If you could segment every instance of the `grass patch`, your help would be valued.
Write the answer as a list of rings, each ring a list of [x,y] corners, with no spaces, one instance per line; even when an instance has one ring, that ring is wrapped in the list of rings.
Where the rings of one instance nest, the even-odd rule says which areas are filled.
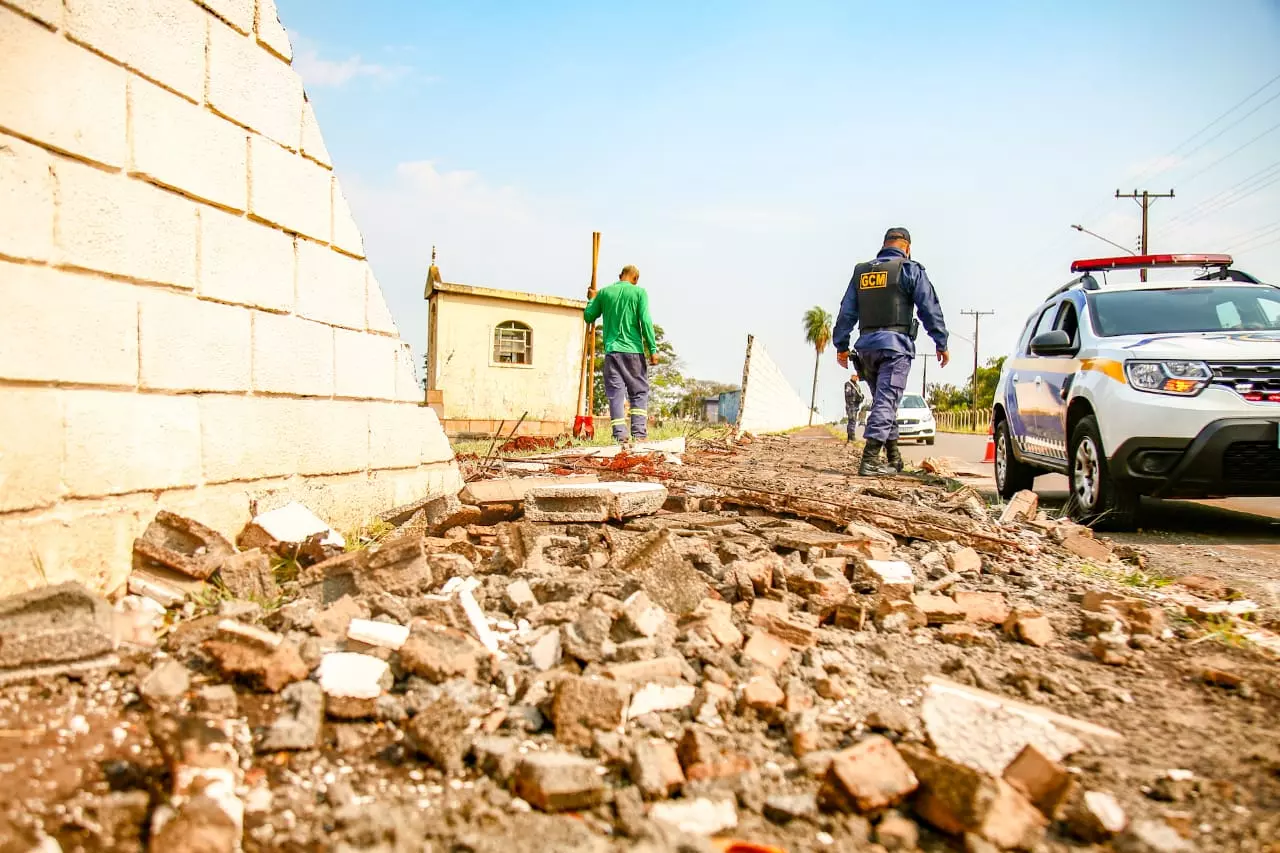
[[[274,556],[271,561],[271,568],[277,584],[283,584],[296,582],[301,572],[301,567],[296,554],[286,556]]]
[[[1135,569],[1129,570],[1100,567],[1090,564],[1086,564],[1081,567],[1081,573],[1088,577],[1107,580],[1122,585],[1138,589],[1158,589],[1168,586],[1173,582],[1173,578],[1161,575],[1151,574]]]
[[[395,526],[381,519],[375,519],[355,530],[344,533],[345,549],[348,553],[361,550],[380,541],[396,530]]]
[[[1195,642],[1210,641],[1234,648],[1243,648],[1248,642],[1246,638],[1240,631],[1234,620],[1228,617],[1211,617],[1202,624],[1205,633]]]
[[[696,438],[714,438],[726,433],[731,429],[726,425],[715,425],[681,422],[667,422],[651,428],[647,443],[684,437],[687,441]],[[616,444],[610,434],[606,423],[603,428],[598,428],[595,438],[589,440],[563,437],[556,449],[603,447]],[[492,439],[480,439],[458,440],[451,440],[451,445],[457,455],[472,454],[483,459],[489,452],[493,443]],[[499,448],[508,438],[504,431],[503,438],[494,449],[493,456],[514,457],[546,455],[549,451],[545,450],[502,452]]]

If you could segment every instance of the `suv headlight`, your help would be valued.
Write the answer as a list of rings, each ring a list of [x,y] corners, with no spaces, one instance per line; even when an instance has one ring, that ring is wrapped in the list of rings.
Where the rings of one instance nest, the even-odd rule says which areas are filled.
[[[1125,363],[1125,371],[1131,387],[1141,391],[1182,396],[1195,396],[1203,390],[1212,378],[1212,372],[1204,362],[1175,360],[1177,361],[1130,361]]]

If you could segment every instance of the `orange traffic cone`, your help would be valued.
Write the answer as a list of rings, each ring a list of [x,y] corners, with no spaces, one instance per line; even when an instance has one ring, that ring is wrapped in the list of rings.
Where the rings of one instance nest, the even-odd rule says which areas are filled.
[[[995,463],[995,447],[993,435],[993,425],[989,427],[989,435],[985,450],[983,463]]]

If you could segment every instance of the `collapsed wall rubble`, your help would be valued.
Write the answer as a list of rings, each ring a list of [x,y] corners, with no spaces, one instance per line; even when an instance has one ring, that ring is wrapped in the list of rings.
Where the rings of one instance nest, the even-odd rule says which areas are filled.
[[[746,839],[778,849],[913,849],[927,839],[952,838],[969,850],[1015,849],[1114,840],[1118,849],[1191,849],[1185,821],[1159,819],[1137,793],[1073,760],[1121,747],[1126,737],[1108,726],[1045,706],[1048,654],[1112,637],[1085,665],[1105,675],[1126,670],[1173,637],[1162,603],[1091,584],[1070,613],[1052,604],[1055,567],[1080,565],[1065,543],[1092,533],[1025,506],[1019,520],[995,521],[971,491],[934,479],[857,480],[828,456],[768,437],[694,449],[680,464],[645,463],[653,489],[616,485],[640,463],[582,459],[565,490],[507,479],[472,481],[460,496],[420,502],[388,513],[401,523],[366,541],[347,541],[301,506],[254,520],[233,545],[190,520],[162,513],[137,544],[138,569],[151,579],[112,606],[73,585],[0,602],[0,662],[9,667],[61,665],[80,678],[85,657],[137,693],[119,709],[160,759],[103,789],[152,792],[118,821],[53,820],[52,804],[0,817],[0,827],[115,849],[184,850],[179,839],[199,832],[209,851],[326,845],[345,850],[469,849],[711,851],[709,837]],[[532,521],[530,511],[548,493],[557,513],[576,500],[582,520]],[[1002,656],[1028,664],[995,681],[978,664]],[[1213,612],[1216,604],[1188,596],[1177,603],[1183,613]],[[914,653],[941,669],[918,678]],[[620,494],[646,497],[618,513]]]

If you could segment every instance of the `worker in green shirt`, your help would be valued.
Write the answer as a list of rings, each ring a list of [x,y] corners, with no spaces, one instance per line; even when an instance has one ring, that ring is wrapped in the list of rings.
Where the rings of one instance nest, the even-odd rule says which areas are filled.
[[[600,290],[584,309],[585,322],[590,323],[603,316],[604,366],[604,384],[609,406],[613,439],[622,442],[627,441],[627,424],[624,412],[626,404],[630,403],[631,439],[644,440],[647,436],[648,366],[657,364],[655,330],[650,316],[647,292],[638,286],[639,272],[637,267],[630,265],[623,267],[618,281]]]

